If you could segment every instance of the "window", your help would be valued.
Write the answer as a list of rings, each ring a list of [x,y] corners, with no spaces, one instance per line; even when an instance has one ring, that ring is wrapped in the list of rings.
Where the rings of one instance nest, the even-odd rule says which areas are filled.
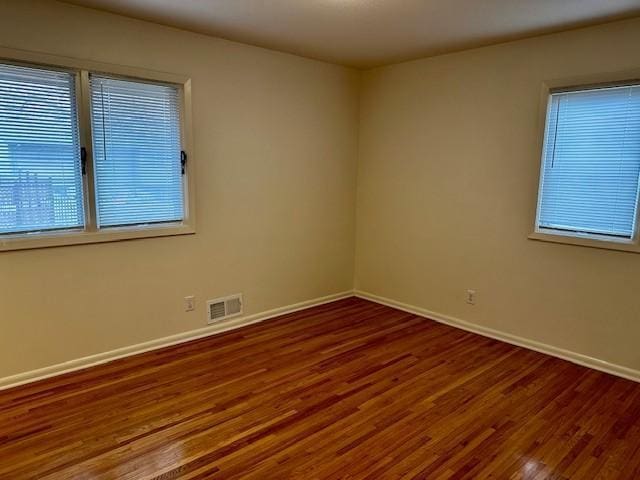
[[[96,195],[98,226],[105,227],[182,221],[184,212],[183,203],[179,105],[178,90],[174,87],[121,80],[91,74],[91,114],[96,184]]]
[[[628,84],[593,88],[551,91],[547,108],[536,226],[536,233],[595,240],[600,242],[637,244],[638,193],[640,169],[640,84]]]
[[[186,233],[193,233],[193,214],[188,201],[193,198],[193,184],[188,175],[185,107],[188,107],[188,80],[173,81],[175,76],[145,72],[139,76],[126,72],[102,73],[109,70],[98,64],[96,70],[62,64],[55,67],[0,61],[0,250],[95,242]]]
[[[75,96],[76,89],[75,76],[66,72],[36,69],[4,64],[0,66],[0,234],[11,234],[37,231],[79,228],[84,227],[84,217],[79,137]]]

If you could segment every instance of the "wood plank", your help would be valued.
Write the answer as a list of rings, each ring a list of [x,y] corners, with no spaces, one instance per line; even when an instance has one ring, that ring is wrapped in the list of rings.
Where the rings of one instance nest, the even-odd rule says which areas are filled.
[[[564,361],[456,329],[358,298],[350,298],[199,340],[119,360],[110,363],[0,392],[0,479],[235,479],[485,479],[596,479],[631,479],[640,475],[640,385]]]

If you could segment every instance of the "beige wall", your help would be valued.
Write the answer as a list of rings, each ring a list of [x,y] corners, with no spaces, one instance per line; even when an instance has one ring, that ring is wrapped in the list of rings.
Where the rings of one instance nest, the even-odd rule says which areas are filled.
[[[362,290],[488,327],[633,368],[640,369],[640,255],[539,242],[526,239],[533,229],[539,167],[537,126],[541,85],[544,80],[639,68],[640,20],[634,20],[374,69],[364,75],[361,101],[360,150],[358,189],[356,287]],[[477,289],[477,305],[465,304],[465,290]]]
[[[204,299],[243,291],[248,315],[353,288],[354,245],[357,289],[625,366],[640,369],[640,255],[531,241],[539,167],[537,127],[540,89],[544,80],[639,67],[640,19],[380,68],[360,74],[353,70],[49,1],[13,0],[0,3],[0,46],[50,53],[189,75],[193,80],[193,110],[197,187],[198,234],[191,236],[0,253],[0,378],[11,375],[205,326]],[[182,296],[197,295],[197,312],[183,313]],[[477,306],[463,302],[467,287],[478,290]],[[356,167],[359,157],[356,217]]]
[[[353,70],[49,1],[13,0],[0,2],[0,46],[10,47],[189,75],[193,82],[194,157],[197,163],[197,235],[189,236],[0,253],[0,378],[9,375],[206,326],[204,300],[243,291],[246,312],[250,314],[351,289],[353,280],[355,179],[356,173],[359,74]],[[198,309],[190,314],[182,311],[182,297],[193,294],[197,297]]]

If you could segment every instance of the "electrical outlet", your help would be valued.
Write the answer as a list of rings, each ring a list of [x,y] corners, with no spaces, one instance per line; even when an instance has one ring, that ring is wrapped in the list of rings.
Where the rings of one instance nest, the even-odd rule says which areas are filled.
[[[195,310],[195,296],[186,296],[188,297],[184,297],[184,311],[187,312]]]
[[[476,291],[471,289],[466,290],[466,303],[471,305],[475,305],[476,301]]]

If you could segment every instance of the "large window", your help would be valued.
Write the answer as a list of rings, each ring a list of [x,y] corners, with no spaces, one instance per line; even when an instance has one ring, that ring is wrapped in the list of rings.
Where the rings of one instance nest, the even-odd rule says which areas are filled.
[[[631,84],[551,91],[547,109],[536,226],[537,233],[595,240],[602,242],[637,244],[638,192],[640,169],[640,85]]]
[[[141,78],[63,66],[55,67],[0,61],[0,249],[26,248],[184,233],[193,233],[193,218],[189,211],[188,172],[184,115],[185,99],[184,83],[174,83],[152,78]]]

